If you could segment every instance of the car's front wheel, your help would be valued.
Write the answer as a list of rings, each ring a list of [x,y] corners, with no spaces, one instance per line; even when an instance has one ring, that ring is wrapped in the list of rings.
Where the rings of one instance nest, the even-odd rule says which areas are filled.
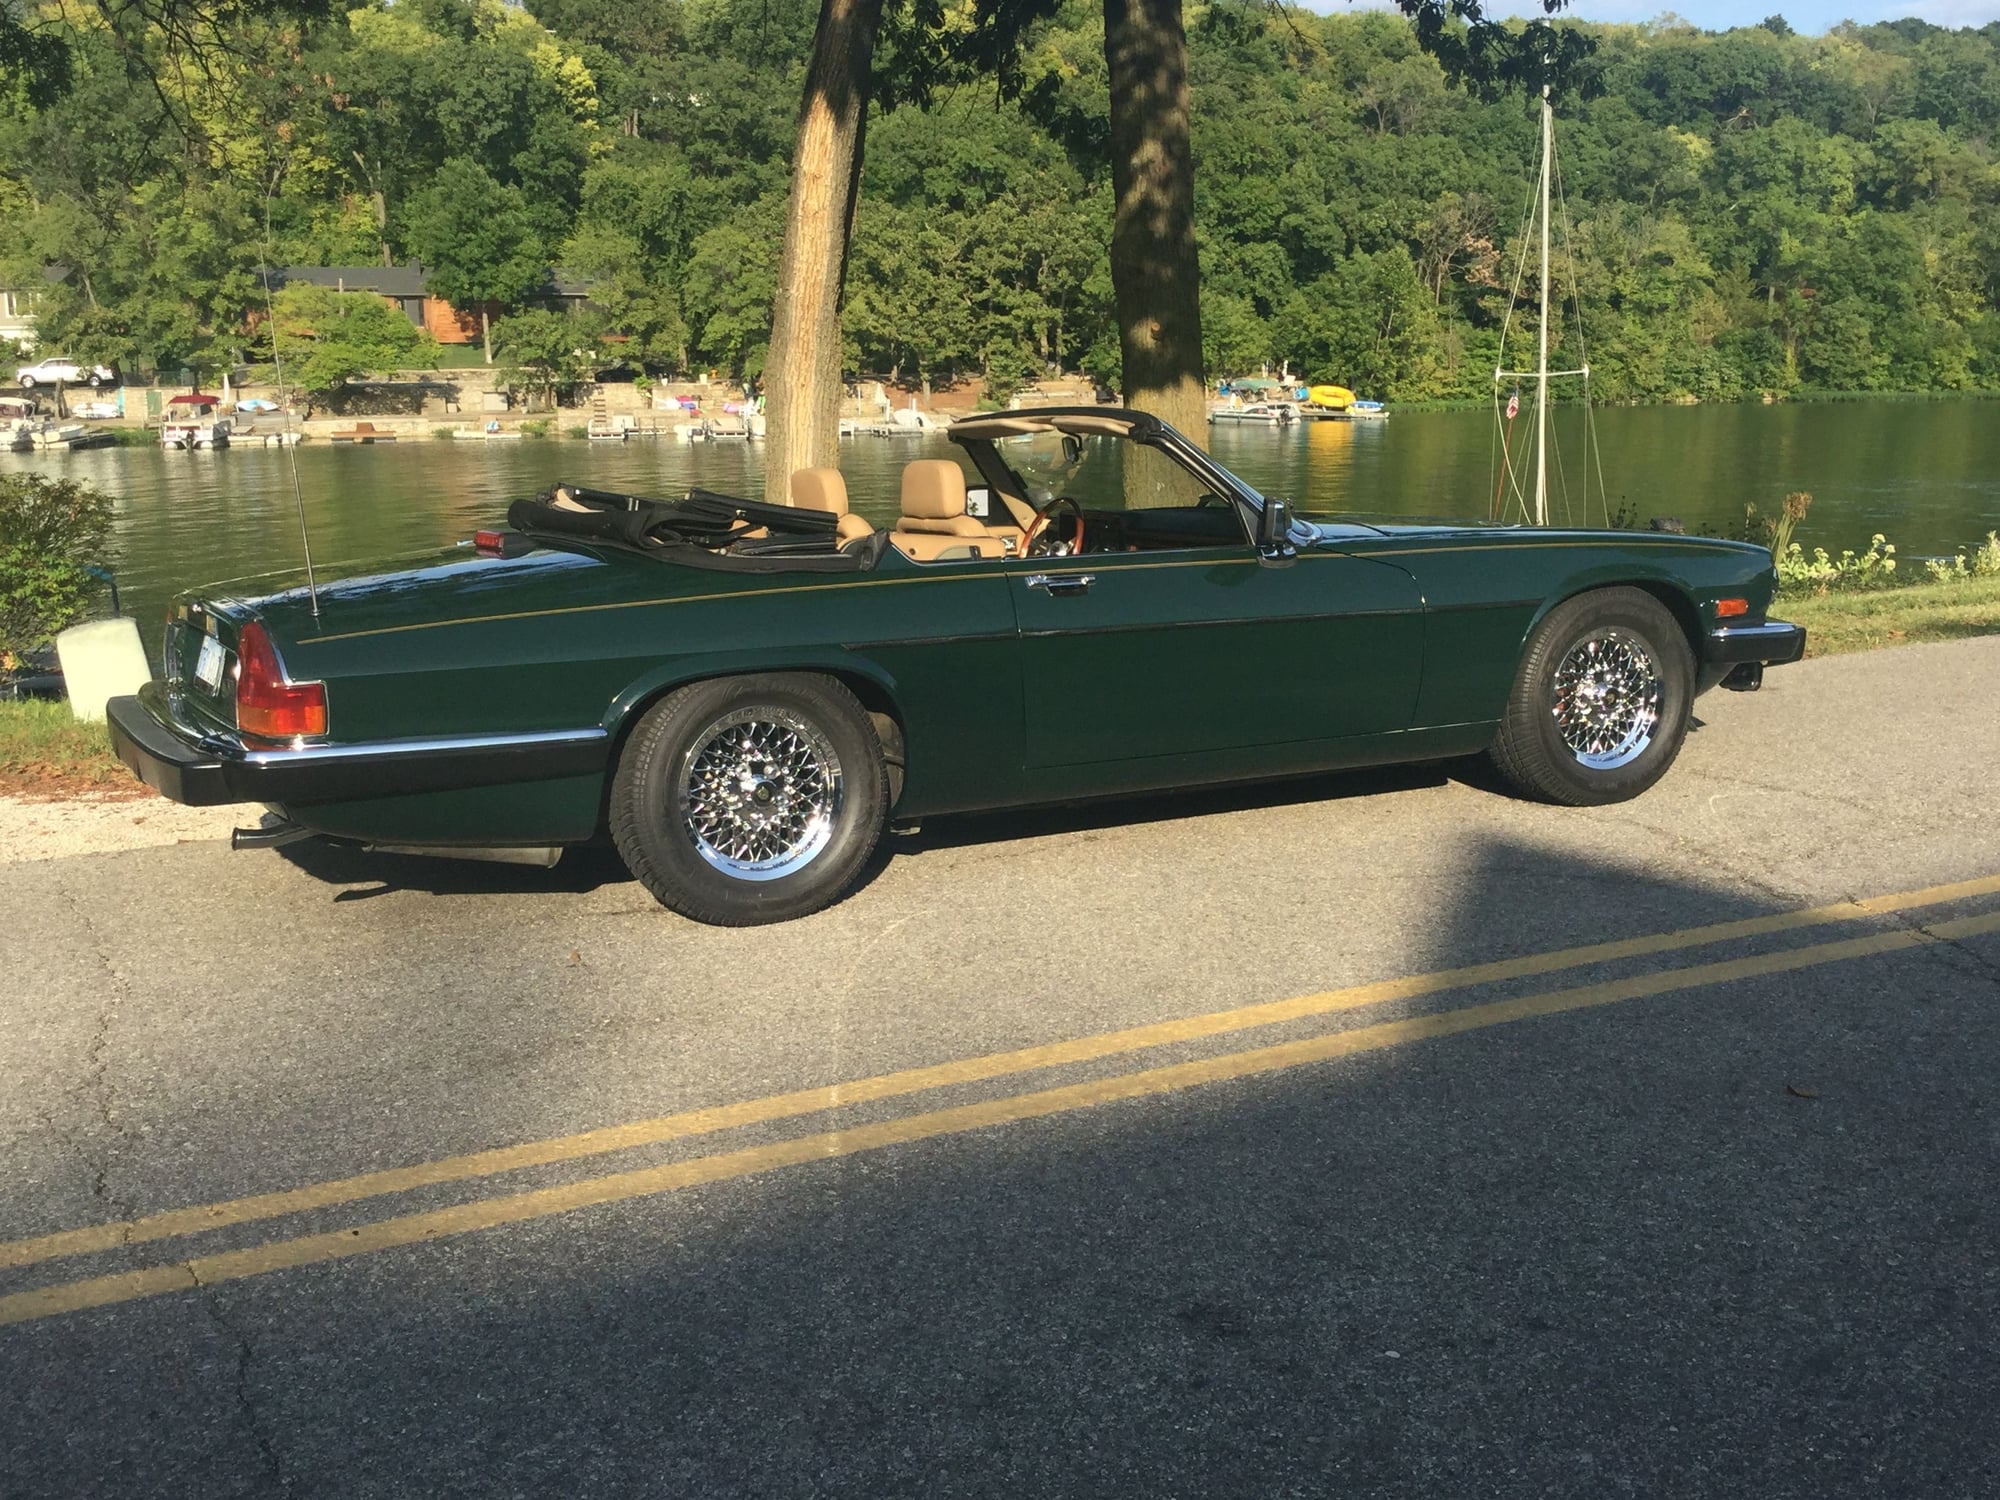
[[[23,373],[18,377],[21,388],[25,390],[33,389],[37,383],[33,374]]]
[[[868,715],[850,691],[830,678],[806,674],[771,674],[704,681],[677,690],[650,707],[633,729],[615,770],[609,809],[610,832],[628,868],[662,904],[697,921],[740,927],[807,915],[837,900],[860,874],[880,838],[888,805],[887,771],[879,739]]]
[[[1529,797],[1572,806],[1599,805],[1633,798],[1655,783],[1673,763],[1687,730],[1695,665],[1686,637],[1666,607],[1642,589],[1621,587],[1594,591],[1565,601],[1549,613],[1528,641],[1491,759],[1505,778]]]
[[[91,389],[97,389],[101,387],[104,382],[104,377],[95,373],[88,375],[88,384]]]

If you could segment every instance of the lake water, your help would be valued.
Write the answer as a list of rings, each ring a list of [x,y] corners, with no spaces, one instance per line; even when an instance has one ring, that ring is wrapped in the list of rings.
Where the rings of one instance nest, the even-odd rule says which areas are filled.
[[[1749,501],[1772,513],[1789,490],[1810,490],[1816,501],[1797,539],[1839,551],[1883,531],[1905,556],[1948,552],[2000,528],[2000,402],[1952,401],[1609,409],[1594,414],[1605,482],[1613,509],[1680,517],[1691,528],[1733,526]],[[743,443],[636,440],[623,444],[533,440],[336,447],[309,443],[295,450],[316,559],[324,563],[415,552],[464,539],[478,526],[499,523],[510,499],[562,480],[667,495],[696,484],[753,498],[762,492],[761,448]],[[282,449],[246,448],[186,453],[133,447],[70,453],[0,454],[0,469],[33,469],[86,479],[117,499],[117,570],[127,610],[138,617],[152,647],[166,600],[176,589],[297,564],[300,545],[289,458]],[[1217,458],[1258,488],[1290,497],[1301,510],[1483,519],[1496,488],[1495,419],[1490,411],[1400,412],[1384,423],[1301,423],[1290,430],[1215,428],[1208,437]],[[880,522],[894,516],[899,467],[913,458],[952,451],[942,440],[915,437],[847,440],[840,457],[857,510]],[[1571,495],[1577,492],[1581,438],[1578,413],[1557,417]],[[1602,519],[1593,477],[1592,521]],[[1516,424],[1516,442],[1529,436],[1526,418]]]

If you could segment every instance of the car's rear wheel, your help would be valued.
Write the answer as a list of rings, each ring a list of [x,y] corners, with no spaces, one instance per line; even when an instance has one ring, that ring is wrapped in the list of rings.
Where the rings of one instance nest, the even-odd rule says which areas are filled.
[[[1528,641],[1491,759],[1505,778],[1527,796],[1571,806],[1600,805],[1636,797],[1660,778],[1674,761],[1687,730],[1695,665],[1687,639],[1668,609],[1644,590],[1622,587],[1598,590],[1569,599],[1551,611]]]
[[[709,680],[676,690],[648,709],[631,733],[615,771],[609,809],[610,832],[626,864],[660,903],[695,920],[729,927],[801,917],[836,901],[856,880],[882,834],[888,800],[887,768],[876,731],[861,704],[837,680],[809,674],[773,674]]]
[[[33,389],[37,383],[34,375],[23,373],[18,377],[22,389],[26,390]]]
[[[90,388],[95,389],[99,388],[103,383],[103,377],[95,373],[88,375],[88,384]]]

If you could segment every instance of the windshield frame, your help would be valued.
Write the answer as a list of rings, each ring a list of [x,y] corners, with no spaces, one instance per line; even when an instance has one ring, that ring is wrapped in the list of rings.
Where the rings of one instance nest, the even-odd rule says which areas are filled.
[[[955,422],[947,435],[967,452],[979,472],[1000,495],[1013,488],[1022,502],[1027,503],[1026,480],[1000,455],[999,438],[1042,432],[1068,433],[1073,426],[1077,436],[1112,436],[1159,450],[1237,506],[1247,537],[1255,537],[1267,497],[1224,467],[1174,427],[1152,414],[1125,408],[1054,407],[978,414]],[[1289,515],[1287,528],[1294,542],[1307,540],[1314,534],[1309,524]]]

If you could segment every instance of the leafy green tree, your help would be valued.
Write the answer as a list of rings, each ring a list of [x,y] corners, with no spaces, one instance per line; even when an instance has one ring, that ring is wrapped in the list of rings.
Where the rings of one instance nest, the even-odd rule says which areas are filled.
[[[426,287],[456,305],[478,308],[486,363],[493,364],[492,308],[518,308],[548,274],[546,251],[518,188],[502,186],[478,163],[459,156],[446,162],[426,189],[412,197],[405,211],[404,239],[426,265]]]
[[[776,197],[759,201],[703,234],[694,244],[684,276],[684,296],[696,363],[714,365],[739,378],[755,378],[763,372],[771,340],[771,311],[777,283],[779,235],[784,204]]]
[[[282,288],[275,297],[277,352],[284,359],[287,376],[306,389],[310,401],[323,401],[352,379],[368,374],[436,365],[437,343],[386,300],[369,292],[347,292],[308,283],[296,283]]]
[[[43,644],[81,618],[104,585],[89,569],[103,562],[110,539],[113,511],[111,497],[81,482],[29,473],[0,475],[0,670],[15,668],[23,654]]]
[[[530,409],[543,402],[552,405],[568,398],[577,387],[590,381],[603,357],[596,333],[583,318],[532,307],[502,319],[494,327],[495,345],[504,362],[507,385],[527,394]]]
[[[1280,318],[1279,331],[1285,348],[1312,380],[1327,379],[1357,390],[1394,390],[1412,397],[1444,395],[1436,326],[1437,314],[1408,253],[1399,247],[1348,259],[1338,269],[1302,287]]]

